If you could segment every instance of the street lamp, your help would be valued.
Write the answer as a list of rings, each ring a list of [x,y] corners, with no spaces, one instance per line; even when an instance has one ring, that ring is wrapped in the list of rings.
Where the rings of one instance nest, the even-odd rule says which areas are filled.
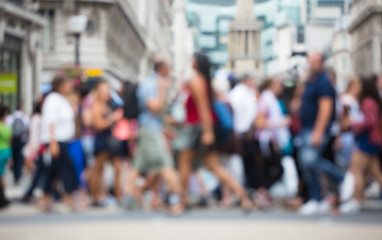
[[[75,40],[75,65],[78,66],[80,65],[80,44],[79,46],[81,34],[85,31],[87,24],[88,20],[86,16],[82,15],[74,15],[69,18],[68,25],[68,32],[74,36]]]

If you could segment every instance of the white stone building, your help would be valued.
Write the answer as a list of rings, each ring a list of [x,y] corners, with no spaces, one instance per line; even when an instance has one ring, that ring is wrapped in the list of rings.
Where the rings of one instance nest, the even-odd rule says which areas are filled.
[[[41,43],[40,38],[42,29],[46,23],[45,19],[36,14],[33,1],[9,0],[2,0],[0,3],[0,103],[10,106],[13,111],[19,105],[27,114],[32,112],[33,103],[39,96],[39,91],[40,75],[42,66],[41,57]]]
[[[193,55],[195,51],[194,40],[194,30],[189,27],[188,26],[187,18],[185,9],[186,5],[186,0],[175,0],[173,7],[173,19],[172,32],[173,40],[172,47],[173,45],[172,51],[173,59],[172,63],[173,67],[173,72],[175,79],[179,82],[183,81],[187,77],[191,70],[191,60]]]
[[[85,31],[80,37],[80,65],[86,69],[98,69],[102,71],[105,79],[109,81],[116,88],[120,87],[122,81],[138,81],[152,69],[152,56],[157,53],[170,54],[171,48],[171,7],[172,1],[168,0],[159,1],[139,0],[64,0],[39,0],[40,13],[47,18],[49,23],[44,32],[43,82],[49,82],[58,69],[67,64],[72,64],[74,60],[75,41],[73,36],[68,33],[68,19],[74,15],[85,15],[89,20]]]
[[[352,41],[351,36],[348,31],[348,28],[350,23],[350,19],[348,15],[344,15],[344,16],[340,18],[335,27],[331,46],[330,51],[330,58],[327,63],[336,72],[337,76],[337,86],[339,91],[343,91],[346,88],[348,81],[354,75],[353,68],[351,62],[351,51]]]
[[[361,76],[373,74],[378,74],[382,72],[382,0],[355,0],[351,8],[351,24],[349,28],[349,31],[352,37],[352,48],[351,52],[353,65],[355,74]]]
[[[254,2],[253,0],[236,0],[236,5],[237,11],[235,19],[230,26],[228,50],[229,52],[229,59],[227,64],[230,69],[237,74],[242,74],[248,72],[252,72],[258,76],[263,76],[263,64],[261,56],[261,35],[262,23],[255,19],[255,15],[253,10]]]

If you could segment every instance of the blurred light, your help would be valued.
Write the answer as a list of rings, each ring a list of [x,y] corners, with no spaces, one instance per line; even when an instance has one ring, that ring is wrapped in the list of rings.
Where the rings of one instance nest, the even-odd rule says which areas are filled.
[[[85,72],[88,77],[99,77],[103,75],[103,70],[101,69],[87,69]]]
[[[82,15],[73,15],[75,16],[71,16],[68,21],[68,32],[74,34],[80,34],[85,31],[87,25],[88,19],[86,16]]]

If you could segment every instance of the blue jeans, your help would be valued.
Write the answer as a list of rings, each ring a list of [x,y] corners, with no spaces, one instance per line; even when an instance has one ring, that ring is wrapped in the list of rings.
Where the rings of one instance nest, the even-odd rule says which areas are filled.
[[[310,144],[310,138],[312,131],[311,129],[304,129],[299,135],[302,141],[302,145],[299,152],[298,156],[298,160],[302,171],[302,176],[305,184],[308,189],[309,197],[315,200],[320,201],[323,199],[320,178],[320,173],[323,172],[329,176],[330,178],[338,183],[342,181],[344,177],[344,172],[342,171],[336,166],[331,162],[326,159],[322,158],[322,154],[329,140],[329,136],[325,134],[323,141],[319,146],[315,147]]]

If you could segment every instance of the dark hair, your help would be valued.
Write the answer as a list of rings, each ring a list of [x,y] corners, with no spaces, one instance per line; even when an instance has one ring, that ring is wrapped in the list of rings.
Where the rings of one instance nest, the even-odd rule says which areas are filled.
[[[106,84],[107,84],[109,83],[105,80],[101,78],[101,79],[98,80],[94,87],[94,90],[97,91],[101,85]]]
[[[6,117],[6,116],[9,112],[9,108],[2,104],[0,104],[0,119],[2,119]]]
[[[33,114],[40,114],[41,112],[41,101],[36,101],[35,103],[34,101],[33,108]]]
[[[381,111],[382,111],[382,104],[381,100],[377,87],[377,83],[378,77],[374,75],[370,77],[363,77],[362,80],[362,93],[360,99],[361,102],[366,98],[370,97],[371,98],[377,103]]]
[[[154,71],[157,72],[166,64],[165,61],[158,61],[154,63]]]
[[[274,82],[275,80],[274,78],[268,77],[268,79],[267,77],[261,85],[260,88],[260,92],[262,92],[270,88]]]
[[[63,83],[65,83],[65,82],[70,80],[65,77],[60,75],[58,75],[54,77],[52,83],[52,90],[50,91],[54,92],[58,92]]]
[[[208,57],[207,56],[200,53],[195,53],[194,56],[196,63],[197,70],[205,79],[209,89],[208,89],[210,100],[212,100],[213,96],[212,92],[212,88],[211,70],[211,65]]]

